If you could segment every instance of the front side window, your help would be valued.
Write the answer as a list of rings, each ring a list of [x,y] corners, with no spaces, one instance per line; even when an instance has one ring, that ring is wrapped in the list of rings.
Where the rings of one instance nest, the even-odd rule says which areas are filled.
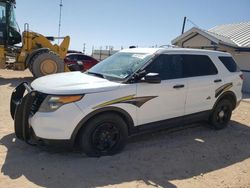
[[[175,79],[182,78],[183,76],[182,59],[180,55],[169,55],[163,54],[159,56],[145,69],[147,73],[158,73],[161,79],[162,80]]]
[[[16,31],[20,32],[19,26],[18,25],[16,19],[14,8],[14,6],[11,6],[10,13],[10,26],[16,30]]]
[[[118,81],[122,81],[129,77],[131,75],[136,71],[141,68],[144,64],[148,62],[148,60],[154,55],[150,54],[144,53],[119,52],[105,59],[90,69],[89,68],[88,74],[98,75],[113,81],[117,80]]]

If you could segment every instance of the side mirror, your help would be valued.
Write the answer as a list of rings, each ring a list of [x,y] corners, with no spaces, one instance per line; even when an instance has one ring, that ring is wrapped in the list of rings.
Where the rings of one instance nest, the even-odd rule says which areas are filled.
[[[141,79],[145,82],[150,83],[161,83],[161,79],[158,73],[148,73],[148,75],[147,73],[143,79]]]
[[[83,66],[83,62],[81,61],[77,61],[77,64],[81,66]]]

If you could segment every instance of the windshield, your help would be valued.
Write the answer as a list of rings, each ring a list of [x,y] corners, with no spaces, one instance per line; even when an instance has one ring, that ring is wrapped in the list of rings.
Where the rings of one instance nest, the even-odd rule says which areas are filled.
[[[10,26],[16,30],[16,31],[20,32],[20,30],[18,25],[16,19],[15,13],[14,6],[11,6],[10,13]]]
[[[17,24],[15,15],[14,6],[12,6],[14,5],[10,6],[9,19],[9,26],[16,30],[16,31],[20,32],[20,30],[18,24]],[[6,3],[0,2],[0,24],[6,24]]]
[[[1,2],[0,3],[0,23],[6,23],[6,4]]]
[[[115,81],[115,80],[120,81],[124,80],[132,74],[143,66],[152,56],[152,54],[140,53],[133,53],[119,52],[102,61],[90,69],[87,73],[102,77],[110,80]]]

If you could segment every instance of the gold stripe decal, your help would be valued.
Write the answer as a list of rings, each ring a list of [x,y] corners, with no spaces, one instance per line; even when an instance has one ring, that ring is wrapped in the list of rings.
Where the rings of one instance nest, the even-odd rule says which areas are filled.
[[[157,97],[158,96],[147,96],[139,97],[135,97],[135,95],[130,95],[128,96],[127,96],[119,98],[106,102],[105,102],[94,107],[93,109],[104,107],[107,107],[105,106],[121,103],[126,103],[134,105],[138,107],[139,108],[144,104],[150,100]]]
[[[222,85],[222,86],[217,89],[216,88],[215,95],[216,98],[221,94],[226,91],[228,91],[232,86],[233,88],[233,83],[229,83]]]
[[[116,99],[106,102],[102,103],[103,104],[98,105],[92,109],[94,109],[99,108],[114,104],[119,103],[121,103],[123,101],[129,100],[134,98],[135,95],[130,95],[128,96],[127,96]]]

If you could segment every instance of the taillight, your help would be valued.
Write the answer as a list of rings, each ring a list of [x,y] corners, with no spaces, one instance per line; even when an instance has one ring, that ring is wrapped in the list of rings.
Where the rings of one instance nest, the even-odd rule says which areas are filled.
[[[243,81],[244,77],[243,74],[240,74],[240,77]]]

